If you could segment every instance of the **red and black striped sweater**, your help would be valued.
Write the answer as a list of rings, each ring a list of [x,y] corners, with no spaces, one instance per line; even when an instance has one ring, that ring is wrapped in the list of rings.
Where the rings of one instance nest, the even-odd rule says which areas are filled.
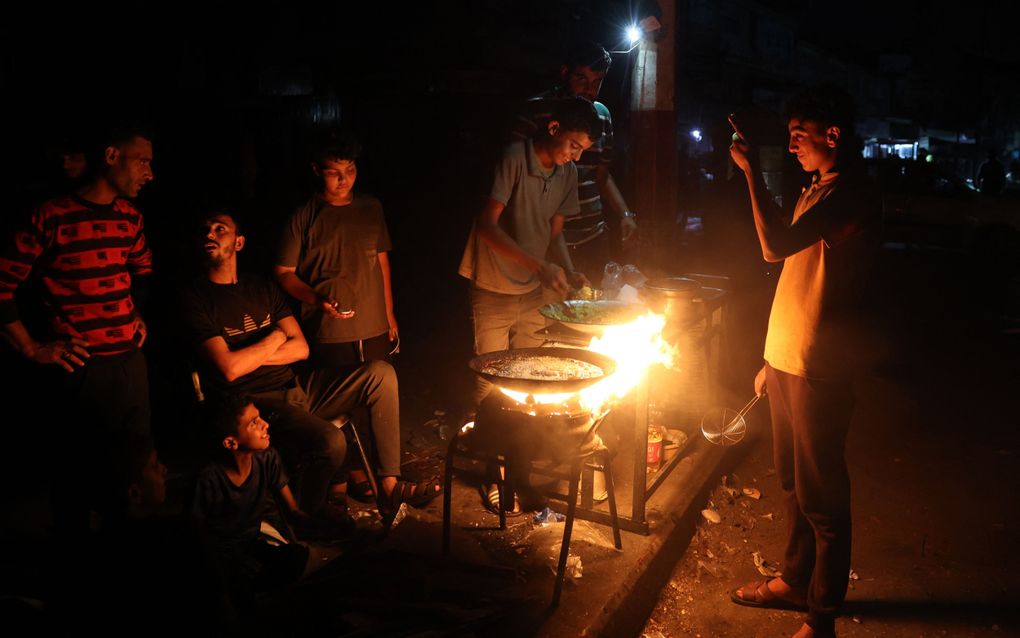
[[[130,290],[132,276],[151,274],[151,253],[145,240],[141,213],[128,201],[119,198],[109,205],[94,204],[73,195],[47,201],[33,212],[27,225],[16,232],[13,243],[9,242],[0,258],[0,321],[4,324],[20,319],[14,297],[15,290],[35,268],[43,286],[43,301],[50,319],[50,329],[58,336],[82,338],[88,342],[88,350],[95,355],[111,355],[135,349],[135,309]]]

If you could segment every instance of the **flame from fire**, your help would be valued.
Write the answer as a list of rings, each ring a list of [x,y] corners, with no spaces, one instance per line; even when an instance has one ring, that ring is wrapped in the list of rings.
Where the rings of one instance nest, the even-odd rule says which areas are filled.
[[[581,408],[599,416],[607,409],[610,402],[623,398],[632,389],[640,383],[647,369],[656,363],[671,368],[675,367],[679,355],[676,347],[666,342],[661,336],[666,320],[664,316],[650,311],[629,323],[607,327],[602,337],[593,337],[587,349],[612,357],[618,366],[613,374],[576,393],[537,394],[533,395],[505,389],[501,390],[519,403],[554,404],[565,403],[577,394]]]

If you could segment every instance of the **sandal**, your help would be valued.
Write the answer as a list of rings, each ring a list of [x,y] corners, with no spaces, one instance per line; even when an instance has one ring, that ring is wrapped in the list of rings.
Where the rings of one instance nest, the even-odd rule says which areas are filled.
[[[414,483],[404,480],[398,480],[392,492],[388,497],[384,496],[387,511],[395,513],[403,502],[412,507],[420,508],[425,506],[443,492],[437,478],[432,477]]]
[[[483,500],[483,506],[491,513],[497,515],[499,514],[500,501],[499,490],[497,486],[493,486],[487,490],[484,485],[479,487]],[[520,500],[518,495],[514,492],[513,505],[513,509],[506,510],[505,515],[509,517],[521,516],[524,512],[521,506]]]
[[[753,581],[737,589],[730,592],[731,601],[739,605],[758,608],[798,611],[807,611],[808,607],[802,594],[793,591],[789,594],[798,600],[792,600],[781,597],[773,592],[767,585],[774,578],[770,578],[765,580]]]

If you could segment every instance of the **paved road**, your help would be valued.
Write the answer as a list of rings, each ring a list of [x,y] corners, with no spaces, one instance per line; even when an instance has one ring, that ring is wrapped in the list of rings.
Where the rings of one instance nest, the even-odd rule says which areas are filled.
[[[865,350],[872,371],[857,385],[858,403],[847,451],[852,474],[855,526],[853,569],[858,578],[851,583],[845,617],[836,625],[840,636],[1020,636],[1020,497],[1019,450],[1020,338],[1003,332],[1003,318],[980,311],[988,301],[975,293],[975,274],[959,257],[889,251],[882,254],[879,282],[870,305],[879,310],[875,338]],[[762,500],[730,495],[721,486],[711,497],[723,523],[704,523],[664,591],[644,631],[647,636],[789,636],[800,626],[802,616],[789,612],[765,612],[730,604],[726,591],[758,575],[750,554],[756,550],[769,561],[781,562],[785,529],[770,457],[767,410],[762,409],[751,424],[759,435],[735,455],[730,486],[760,488]]]

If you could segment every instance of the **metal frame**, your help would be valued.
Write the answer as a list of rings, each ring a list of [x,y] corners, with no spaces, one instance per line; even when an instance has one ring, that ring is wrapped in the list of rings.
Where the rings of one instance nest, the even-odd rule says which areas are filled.
[[[634,390],[635,412],[632,435],[629,446],[633,449],[622,448],[619,454],[630,454],[634,460],[631,515],[618,515],[619,527],[628,531],[648,535],[650,531],[646,516],[646,505],[648,500],[676,468],[683,456],[679,453],[661,466],[655,473],[648,475],[646,468],[648,417],[648,374]],[[705,349],[706,373],[718,370],[718,360],[723,327],[725,323],[725,294],[704,305],[703,311],[689,321],[688,326],[693,326],[704,321],[706,325],[699,346]],[[576,517],[600,524],[610,524],[610,517],[606,512],[596,508],[593,496],[593,468],[587,463],[583,469],[581,502],[576,511]],[[562,326],[555,325],[546,328],[540,333],[547,338],[547,344],[559,343],[578,347],[586,347],[590,340],[590,336],[570,331]]]

